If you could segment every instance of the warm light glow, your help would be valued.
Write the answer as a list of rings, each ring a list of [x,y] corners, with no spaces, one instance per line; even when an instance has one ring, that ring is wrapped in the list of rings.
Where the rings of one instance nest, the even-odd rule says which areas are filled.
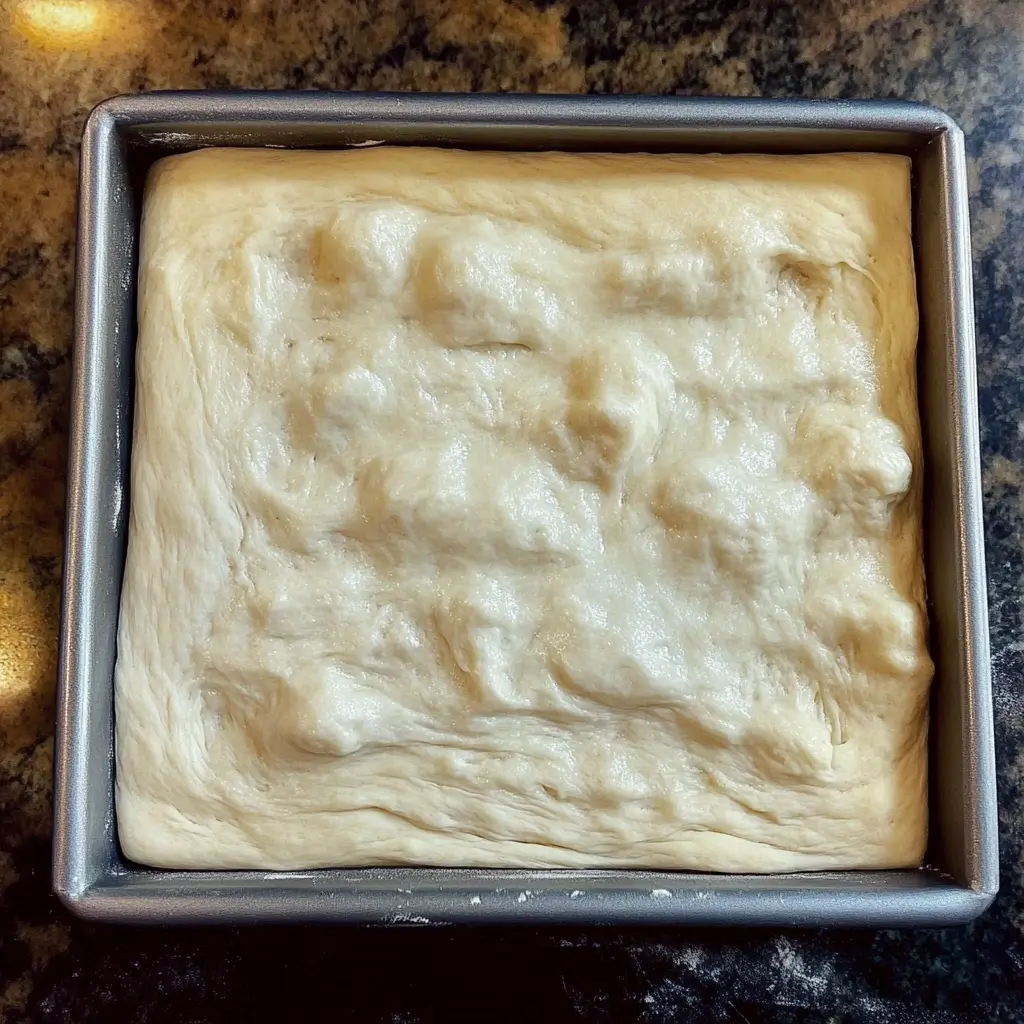
[[[24,35],[40,43],[65,47],[73,47],[85,45],[103,34],[106,20],[104,6],[94,0],[21,0],[16,9],[16,23]]]

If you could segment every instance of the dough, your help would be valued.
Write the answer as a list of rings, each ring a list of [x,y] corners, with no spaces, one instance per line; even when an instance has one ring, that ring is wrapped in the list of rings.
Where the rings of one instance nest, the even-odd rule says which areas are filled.
[[[145,864],[177,868],[292,868],[403,863],[535,867],[625,866],[755,872],[918,865],[926,843],[926,707],[932,667],[926,649],[908,160],[879,154],[785,157],[498,154],[387,147],[345,152],[203,151],[162,160],[150,174],[143,218],[130,531],[116,666],[117,825],[125,854]]]

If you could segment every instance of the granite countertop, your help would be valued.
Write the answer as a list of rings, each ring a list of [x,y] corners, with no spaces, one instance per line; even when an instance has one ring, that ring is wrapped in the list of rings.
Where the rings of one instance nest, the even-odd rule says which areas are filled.
[[[346,1019],[414,1022],[439,1019],[522,1020],[529,1014],[594,1021],[1024,1021],[1024,724],[1022,616],[1024,529],[1024,359],[1018,347],[1024,322],[1024,5],[1014,0],[852,0],[770,3],[715,0],[381,0],[196,0],[1,0],[0,5],[0,1021],[175,1021],[290,1019],[325,1008]],[[108,95],[137,89],[227,87],[586,91],[911,98],[949,111],[967,132],[972,211],[1002,850],[1002,891],[992,911],[966,928],[905,932],[696,932],[677,930],[477,930],[373,931],[344,929],[148,930],[100,928],[73,921],[49,893],[50,788],[71,326],[76,173],[80,132],[89,107]]]

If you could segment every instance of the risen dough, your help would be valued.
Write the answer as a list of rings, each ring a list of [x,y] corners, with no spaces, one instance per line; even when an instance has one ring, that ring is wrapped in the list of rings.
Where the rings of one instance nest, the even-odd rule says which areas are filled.
[[[324,153],[209,150],[160,161],[149,177],[143,226],[130,534],[116,672],[118,834],[128,857],[156,866],[288,868],[398,863],[513,866],[636,866],[751,871],[916,865],[924,852],[926,698],[932,667],[925,648],[915,367],[916,314],[906,159],[888,156],[742,157],[523,155],[385,149]]]

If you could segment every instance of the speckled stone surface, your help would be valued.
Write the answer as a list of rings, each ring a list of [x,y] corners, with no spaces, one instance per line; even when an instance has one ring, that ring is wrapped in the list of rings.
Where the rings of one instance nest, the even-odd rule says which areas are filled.
[[[0,1020],[102,1022],[335,1019],[400,1022],[469,1020],[718,1021],[954,1022],[1024,1021],[1024,578],[1024,4],[1010,0],[733,3],[717,0],[589,0],[580,3],[516,0],[0,0]],[[968,928],[911,932],[775,933],[644,931],[429,930],[396,932],[310,929],[182,931],[101,929],[73,922],[49,894],[50,769],[60,560],[78,137],[88,108],[109,94],[143,88],[251,87],[660,92],[911,98],[932,102],[953,114],[967,131],[972,201],[991,622],[994,657],[1002,844],[1002,892],[992,912]]]

